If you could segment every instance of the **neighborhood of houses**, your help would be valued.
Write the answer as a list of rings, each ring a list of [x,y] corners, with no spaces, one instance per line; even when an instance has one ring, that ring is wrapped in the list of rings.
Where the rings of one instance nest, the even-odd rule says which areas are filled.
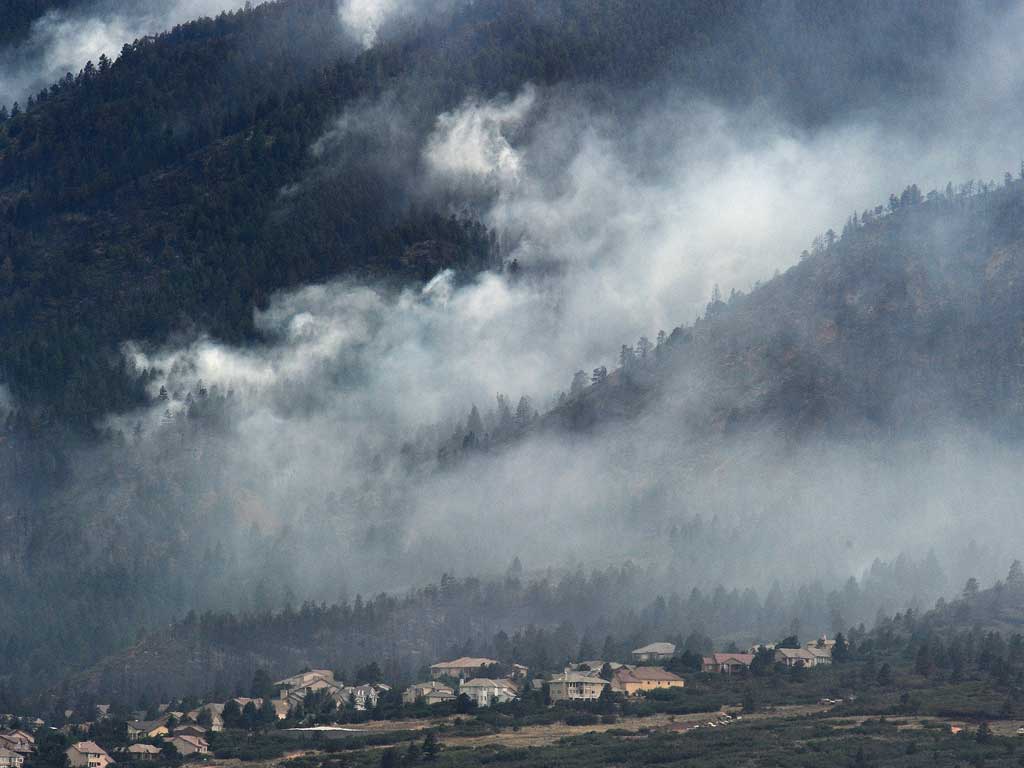
[[[660,641],[633,650],[630,664],[596,659],[568,663],[560,673],[531,677],[527,667],[517,664],[506,665],[492,658],[462,657],[430,666],[430,680],[407,686],[400,698],[407,705],[434,705],[459,701],[480,708],[514,701],[528,691],[546,691],[546,699],[554,703],[598,701],[606,693],[635,697],[657,689],[684,688],[685,679],[662,666],[676,658],[676,645]],[[273,683],[274,696],[266,699],[237,697],[221,703],[207,703],[189,711],[173,711],[169,704],[158,707],[159,717],[144,720],[141,712],[125,726],[128,745],[110,753],[92,740],[76,741],[65,751],[71,768],[104,768],[112,763],[155,761],[169,756],[198,757],[210,753],[209,734],[225,730],[225,712],[230,706],[234,712],[259,711],[279,720],[286,720],[298,708],[307,704],[312,694],[320,701],[332,701],[338,710],[372,711],[392,687],[380,682],[351,686],[339,681],[331,669],[311,669]],[[701,658],[700,671],[709,674],[740,674],[750,669],[759,655],[786,667],[812,667],[832,663],[833,641],[824,636],[801,647],[757,645],[744,652],[733,651],[715,652]],[[34,731],[46,725],[38,718],[25,726],[0,731],[0,768],[21,768],[36,750]],[[90,723],[65,726],[63,730],[73,737],[84,733]],[[96,715],[107,717],[110,705],[98,705]]]
[[[502,668],[498,661],[488,658],[464,657],[431,665],[431,681],[414,684],[403,692],[403,702],[410,704],[420,702],[432,705],[452,701],[463,694],[479,708],[514,700],[527,685],[536,689],[547,686],[550,702],[598,700],[605,691],[634,696],[656,689],[681,688],[686,685],[683,678],[661,666],[676,657],[676,646],[666,642],[656,642],[633,651],[631,665],[592,659],[569,664],[562,673],[543,678],[528,679],[528,670],[520,665],[512,665],[507,676],[495,678],[486,676],[489,670]],[[776,647],[771,645],[754,646],[746,652],[714,653],[702,658],[701,671],[707,673],[737,674],[750,668],[759,649],[771,653],[774,662],[789,667],[811,667],[831,663],[834,641],[824,637],[799,648]]]

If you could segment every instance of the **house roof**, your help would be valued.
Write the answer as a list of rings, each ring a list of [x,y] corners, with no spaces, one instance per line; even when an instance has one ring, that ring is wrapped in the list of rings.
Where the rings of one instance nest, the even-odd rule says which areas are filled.
[[[746,653],[714,653],[703,658],[704,663],[723,664],[732,661],[736,661],[748,667],[754,660],[754,654]]]
[[[192,735],[182,734],[177,734],[170,740],[180,740],[190,744],[198,748],[203,748],[208,747],[208,743],[200,737]]]
[[[809,659],[814,658],[814,654],[803,648],[793,649],[795,648],[776,648],[776,653],[781,655],[784,658]]]
[[[460,691],[469,688],[493,688],[491,687],[502,688],[514,692],[517,690],[514,684],[510,680],[502,679],[475,678],[461,684]]]
[[[165,727],[168,720],[168,717],[161,717],[156,720],[150,721],[133,721],[128,723],[129,728],[143,732],[150,732],[161,727]]]
[[[636,649],[631,653],[636,654],[642,654],[646,653],[657,654],[675,654],[675,645],[667,642],[655,642],[643,647]]]
[[[92,754],[107,755],[104,749],[94,742],[92,741],[83,741],[73,744],[71,748],[85,754]]]
[[[632,681],[641,682],[677,682],[682,681],[681,677],[661,667],[638,667],[631,670],[618,670],[615,675],[620,682],[628,682]]]
[[[274,682],[275,687],[297,687],[307,685],[309,681],[321,679],[333,682],[335,678],[333,670],[318,669],[314,669]]]
[[[606,686],[609,682],[601,678],[578,672],[567,672],[560,674],[554,675],[551,680],[552,683],[599,683]]]
[[[128,747],[126,751],[131,753],[140,754],[158,754],[162,751],[158,747],[148,744],[133,744]]]
[[[409,687],[409,690],[424,691],[424,692],[453,693],[453,689],[449,686],[443,684],[436,681],[428,681],[430,682],[417,683]]]
[[[4,747],[0,747],[0,757],[7,758],[7,759],[14,758],[21,758],[22,756],[16,752],[15,752]]]
[[[439,662],[431,666],[432,669],[437,668],[461,668],[474,669],[499,664],[496,660],[487,658],[471,657],[461,657],[451,661]]]
[[[204,734],[207,732],[207,728],[197,724],[186,723],[175,728],[173,732],[176,734],[183,733],[189,731],[193,731],[199,734]]]

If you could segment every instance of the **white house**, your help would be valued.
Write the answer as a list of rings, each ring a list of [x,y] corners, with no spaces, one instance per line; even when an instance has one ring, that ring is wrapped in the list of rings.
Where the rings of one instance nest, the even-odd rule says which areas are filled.
[[[495,680],[486,678],[475,678],[459,685],[459,695],[465,694],[479,707],[487,707],[495,704],[509,702],[518,697],[518,692],[515,686],[511,681],[504,679]]]

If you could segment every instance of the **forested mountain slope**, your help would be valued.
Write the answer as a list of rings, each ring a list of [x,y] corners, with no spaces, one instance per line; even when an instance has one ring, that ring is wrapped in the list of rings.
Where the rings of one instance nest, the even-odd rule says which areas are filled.
[[[86,429],[106,410],[130,407],[142,397],[137,380],[120,366],[117,345],[127,338],[157,340],[195,325],[229,340],[252,336],[252,312],[275,289],[352,271],[421,277],[448,263],[477,269],[496,259],[478,234],[449,226],[437,200],[410,199],[417,155],[375,131],[347,150],[339,169],[305,178],[318,165],[309,148],[347,106],[392,91],[417,146],[437,116],[472,92],[486,96],[518,90],[524,83],[579,82],[637,87],[669,71],[674,81],[733,104],[766,94],[799,123],[819,122],[908,89],[927,91],[935,75],[929,63],[935,40],[954,45],[966,10],[954,2],[894,10],[872,62],[851,55],[844,38],[877,34],[877,24],[842,3],[775,3],[756,10],[744,3],[669,2],[596,4],[559,0],[531,3],[474,2],[388,38],[359,56],[340,36],[334,0],[280,1],[190,24],[125,47],[115,62],[101,60],[48,89],[0,126],[0,377],[17,396]],[[789,25],[828,49],[838,62],[828,85],[814,82],[815,53],[797,53],[781,38],[769,36],[753,47],[765,25]],[[418,265],[402,262],[411,245],[423,241],[452,243]],[[835,99],[836,77],[858,82]],[[785,85],[794,75],[806,81],[798,93]]]
[[[548,417],[551,422],[579,426],[600,420],[603,413],[636,413],[632,403],[666,398],[699,403],[699,410],[682,406],[685,417],[698,419],[708,431],[725,433],[770,422],[795,436],[818,430],[846,436],[923,430],[962,419],[1007,437],[1019,437],[1022,428],[1024,284],[1024,181],[1007,176],[1003,185],[963,185],[925,196],[913,185],[888,204],[850,219],[840,236],[830,230],[798,264],[747,294],[735,293],[726,300],[715,297],[695,324],[678,328],[665,341],[641,357],[641,345],[625,347],[620,358],[626,364],[605,381],[571,397]],[[707,398],[682,397],[681,387],[714,392]]]
[[[529,84],[584,93],[614,125],[628,122],[636,93],[655,102],[665,81],[720,105],[762,100],[795,133],[935,91],[945,50],[968,45],[965,3],[900,4],[870,17],[843,2],[719,2],[544,0],[459,2],[429,18],[400,21],[365,50],[339,33],[335,0],[279,0],[137,41],[47,89],[0,120],[0,397],[13,396],[0,432],[0,674],[16,692],[82,668],[194,609],[245,612],[206,620],[216,630],[277,632],[268,611],[313,597],[334,603],[353,584],[420,585],[453,558],[448,539],[467,527],[444,515],[468,498],[466,519],[477,524],[498,504],[528,500],[540,468],[558,472],[577,455],[613,454],[534,517],[524,516],[485,544],[505,553],[582,530],[603,562],[619,564],[635,552],[670,562],[660,579],[739,581],[739,572],[721,572],[722,552],[743,551],[754,569],[778,555],[764,529],[792,534],[773,521],[791,494],[743,507],[731,520],[686,486],[739,444],[768,454],[753,433],[777,432],[785,449],[803,438],[884,436],[921,431],[932,421],[961,419],[1001,438],[1020,434],[1022,181],[922,194],[914,188],[824,239],[792,269],[747,293],[715,298],[697,323],[681,325],[658,343],[622,348],[620,369],[584,378],[538,420],[526,399],[515,414],[503,395],[494,414],[459,403],[467,418],[393,436],[383,415],[363,434],[317,410],[319,393],[282,383],[265,412],[249,408],[260,394],[148,366],[123,353],[127,341],[148,353],[208,335],[256,357],[279,342],[258,325],[282,290],[344,276],[399,293],[456,266],[459,280],[545,286],[545,264],[512,262],[480,215],[500,192],[438,184],[423,168],[424,147],[443,116],[475,99],[512,98]],[[280,652],[246,646],[221,667],[201,664],[175,682],[183,686],[219,670],[230,679],[255,662],[286,666],[328,655],[354,657],[360,640],[391,641],[395,624],[339,637],[338,624],[375,621],[340,608],[312,610],[311,633]],[[673,446],[646,488],[643,463],[620,483],[614,503],[591,488],[625,465],[650,434]],[[432,627],[415,653],[438,653],[480,627],[431,625],[431,596],[418,595],[406,614]],[[363,371],[343,357],[315,361],[331,394],[347,394]],[[178,661],[208,638],[191,619],[171,632],[168,657]],[[603,516],[580,521],[567,515],[564,530],[544,528],[575,502]],[[521,447],[548,440],[566,453],[532,464]],[[491,617],[553,624],[556,613],[531,608]],[[277,468],[305,448],[309,475]],[[716,616],[678,611],[674,620],[713,624]],[[252,445],[244,428],[255,422],[266,442]],[[301,497],[279,497],[290,481],[303,485]],[[378,409],[356,401],[355,408],[372,423]],[[415,411],[418,391],[394,395]],[[414,316],[419,305],[398,300],[399,314]],[[824,55],[835,63],[826,79],[817,74]],[[739,631],[743,622],[723,620],[718,632]],[[823,598],[814,602],[814,622],[828,611]],[[121,690],[139,692],[141,673]],[[177,377],[159,396],[159,377]],[[166,637],[136,646],[145,654]]]

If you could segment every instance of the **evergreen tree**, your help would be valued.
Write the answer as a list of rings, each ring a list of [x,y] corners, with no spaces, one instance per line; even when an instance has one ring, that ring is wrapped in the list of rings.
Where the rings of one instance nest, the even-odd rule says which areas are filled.
[[[442,750],[442,746],[437,738],[436,734],[431,730],[424,739],[422,747],[422,753],[426,761],[430,762],[435,761]]]

